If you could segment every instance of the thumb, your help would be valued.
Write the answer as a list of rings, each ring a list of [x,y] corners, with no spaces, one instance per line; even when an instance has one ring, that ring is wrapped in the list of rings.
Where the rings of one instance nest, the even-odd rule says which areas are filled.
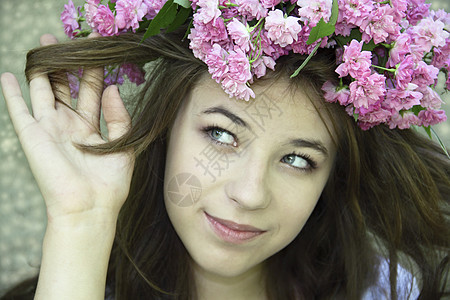
[[[108,131],[108,137],[110,141],[117,139],[126,133],[129,129],[131,125],[131,118],[128,112],[125,107],[123,102],[120,96],[117,86],[112,85],[107,87],[103,93],[102,98],[102,103],[103,113],[106,124]]]

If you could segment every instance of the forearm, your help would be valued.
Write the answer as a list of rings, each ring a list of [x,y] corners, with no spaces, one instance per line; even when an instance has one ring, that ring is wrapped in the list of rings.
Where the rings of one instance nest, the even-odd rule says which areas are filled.
[[[49,224],[44,238],[42,261],[37,290],[35,299],[104,299],[106,277],[109,258],[114,238],[115,230],[115,221],[107,221],[88,226],[84,223],[79,226],[56,226],[56,224]]]

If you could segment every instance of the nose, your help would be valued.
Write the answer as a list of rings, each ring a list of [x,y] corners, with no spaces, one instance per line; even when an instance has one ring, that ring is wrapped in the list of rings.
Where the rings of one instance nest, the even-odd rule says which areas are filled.
[[[269,178],[270,168],[267,160],[247,157],[241,157],[243,163],[238,165],[232,173],[230,179],[225,186],[225,192],[229,199],[236,202],[242,209],[251,210],[263,209],[269,206],[272,197],[270,187],[270,182]]]

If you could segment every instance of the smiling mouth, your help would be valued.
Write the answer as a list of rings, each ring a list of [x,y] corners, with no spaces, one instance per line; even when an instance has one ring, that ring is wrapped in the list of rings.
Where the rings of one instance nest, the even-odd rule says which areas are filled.
[[[209,223],[213,231],[223,240],[230,243],[237,244],[241,244],[254,238],[266,232],[266,231],[257,228],[249,225],[244,225],[214,217],[210,215],[205,212],[205,216]]]

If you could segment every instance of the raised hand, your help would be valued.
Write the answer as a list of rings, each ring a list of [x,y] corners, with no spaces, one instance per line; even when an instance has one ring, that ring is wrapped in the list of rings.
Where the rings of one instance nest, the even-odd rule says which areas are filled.
[[[14,75],[7,73],[1,75],[1,82],[4,96],[10,116],[32,170],[46,203],[49,222],[57,222],[65,225],[74,224],[82,220],[103,220],[99,216],[111,215],[113,220],[117,215],[128,194],[134,159],[132,152],[103,155],[89,153],[78,148],[77,144],[88,145],[100,144],[105,142],[99,133],[100,113],[102,109],[108,131],[108,139],[113,140],[124,134],[130,125],[130,118],[119,95],[117,87],[111,85],[102,93],[103,69],[85,70],[80,86],[79,99],[75,109],[70,109],[70,96],[61,97],[66,106],[56,100],[47,76],[38,74],[30,81],[30,92],[32,108],[32,115],[29,111],[22,96],[20,87]],[[41,38],[41,45],[56,43],[54,36],[46,35]],[[60,90],[67,91],[69,87],[59,87]]]

